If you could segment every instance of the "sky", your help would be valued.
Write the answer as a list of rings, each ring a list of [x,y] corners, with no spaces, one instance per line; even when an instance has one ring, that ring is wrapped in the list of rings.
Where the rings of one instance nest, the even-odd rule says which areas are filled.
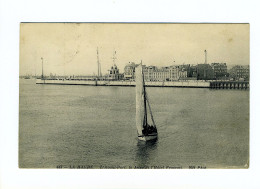
[[[125,66],[130,62],[140,63],[142,61],[143,65],[165,66],[185,64],[197,64],[205,62],[205,57],[204,50],[207,49],[207,63],[219,62],[220,63],[226,63],[230,66],[235,65],[249,65],[249,24],[161,24],[150,24],[102,23],[21,23],[20,28],[20,75],[28,75],[26,74],[39,75],[42,73],[42,62],[41,57],[43,57],[43,68],[45,76],[51,74],[64,75],[92,75],[97,74],[97,46],[99,50],[99,58],[101,65],[101,70],[103,75],[108,73],[108,71],[113,64],[113,54],[116,50],[116,58],[115,62],[122,74]]]

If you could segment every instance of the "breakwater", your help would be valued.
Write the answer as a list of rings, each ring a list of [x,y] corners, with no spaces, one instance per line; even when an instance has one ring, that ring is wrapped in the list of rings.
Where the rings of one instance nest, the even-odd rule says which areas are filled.
[[[192,80],[190,81],[146,81],[145,84],[148,87],[177,87],[198,88],[202,88],[221,89],[249,89],[250,85],[248,81],[210,81],[196,80]],[[80,79],[76,80],[72,79],[36,79],[36,84],[43,84],[64,85],[80,85],[101,86],[135,86],[135,81],[128,81],[122,80],[123,81],[102,80],[84,80]]]
[[[119,81],[99,80],[77,80],[61,79],[45,80],[41,79],[37,79],[35,84],[47,84],[66,85],[82,85],[101,86],[135,86],[135,81],[124,81],[126,80]],[[194,81],[146,81],[145,84],[148,87],[179,87],[198,88],[210,88],[210,82],[208,81],[201,81],[198,80]]]

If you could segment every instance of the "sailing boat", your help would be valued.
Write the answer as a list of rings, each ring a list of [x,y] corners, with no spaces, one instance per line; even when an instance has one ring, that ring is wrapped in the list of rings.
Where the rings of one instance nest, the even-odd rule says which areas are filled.
[[[136,80],[136,124],[138,136],[138,139],[144,141],[152,140],[156,139],[158,135],[156,126],[153,117],[145,88],[145,85],[143,72],[142,67],[142,63],[137,66],[135,70]],[[147,106],[148,104],[149,111],[151,118],[152,123],[150,126],[148,123],[148,115]]]

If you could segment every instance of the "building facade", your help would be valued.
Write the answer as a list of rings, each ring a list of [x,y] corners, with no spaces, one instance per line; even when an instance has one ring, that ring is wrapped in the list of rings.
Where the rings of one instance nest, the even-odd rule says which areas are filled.
[[[214,79],[214,72],[212,68],[209,64],[198,64],[197,67],[197,79],[200,80],[210,80]]]
[[[134,63],[134,62],[130,62],[125,66],[124,71],[124,79],[128,80],[135,79],[135,69],[137,65],[137,64]]]
[[[188,77],[191,78],[193,78],[197,80],[197,74],[198,76],[197,71],[197,65],[193,65],[189,67],[191,68],[190,69]]]
[[[109,71],[108,76],[108,80],[122,80],[123,78],[123,74],[121,74],[120,75],[119,70],[115,64],[114,63],[114,67],[113,65]]]
[[[145,81],[165,81],[188,80],[206,80],[221,79],[228,78],[229,74],[227,71],[227,67],[226,63],[213,63],[211,64],[202,64],[192,65],[188,64],[184,65],[161,67],[151,66],[147,66],[143,65],[143,69],[144,77]],[[138,65],[132,62],[125,66],[124,73],[124,79],[128,80],[131,79],[135,79],[135,68]],[[233,67],[233,76],[236,78],[245,78],[245,79],[249,77],[249,67]]]
[[[226,63],[211,63],[211,66],[213,70],[214,74],[214,79],[222,79],[228,77],[227,67]]]
[[[189,65],[173,66],[162,67],[150,66],[143,65],[143,72],[145,81],[175,81],[181,79],[186,79],[188,76],[188,68],[190,67]],[[125,66],[124,71],[124,79],[127,80],[135,79],[135,69],[137,65],[136,63],[130,62]]]
[[[180,80],[186,80],[189,76],[190,78],[191,73],[190,75],[190,65],[188,64],[186,65],[182,65],[176,66],[177,70],[177,78]]]
[[[170,72],[170,71],[169,67],[163,67],[159,68],[155,66],[150,66],[146,67],[144,64],[143,68],[144,78],[146,81],[169,81],[170,77],[171,77]]]
[[[250,76],[249,65],[243,66],[237,65],[233,67],[232,67],[229,72],[230,76],[230,78],[234,79],[235,80],[243,79],[244,80],[249,81]]]

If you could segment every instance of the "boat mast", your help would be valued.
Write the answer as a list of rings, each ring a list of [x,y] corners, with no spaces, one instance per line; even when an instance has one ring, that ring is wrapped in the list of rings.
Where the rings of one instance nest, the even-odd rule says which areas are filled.
[[[113,57],[112,56],[113,62],[114,66],[115,64],[115,60],[117,59],[116,56],[116,50],[114,50]]]
[[[142,73],[143,85],[143,91],[144,95],[143,93],[144,97],[144,121],[143,126],[146,126],[147,124],[147,114],[146,99],[146,92],[145,87],[144,76],[143,71],[142,69]],[[142,65],[142,60],[141,62],[141,67]]]
[[[43,57],[41,57],[42,63],[42,77],[40,78],[44,79],[43,68]]]
[[[101,76],[100,75],[100,64],[99,59],[98,46],[97,49],[97,62],[98,70],[97,77]]]

